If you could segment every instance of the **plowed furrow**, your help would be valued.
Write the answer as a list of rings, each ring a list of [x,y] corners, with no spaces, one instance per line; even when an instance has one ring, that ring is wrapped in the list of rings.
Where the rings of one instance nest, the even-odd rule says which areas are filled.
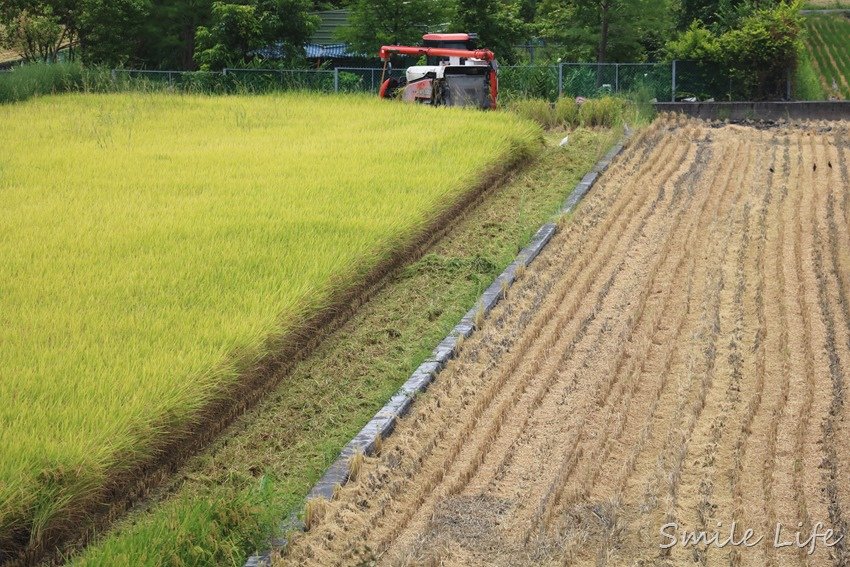
[[[768,329],[765,307],[766,283],[766,249],[768,245],[768,216],[774,201],[773,190],[779,176],[777,172],[779,145],[775,143],[767,143],[771,153],[769,161],[761,166],[769,172],[766,177],[755,229],[757,234],[749,255],[747,273],[752,273],[756,281],[752,285],[752,295],[745,308],[745,330],[748,336],[744,372],[745,385],[742,390],[749,395],[738,429],[731,457],[730,483],[732,502],[732,518],[737,521],[736,534],[741,537],[747,525],[760,525],[764,517],[759,511],[759,498],[753,503],[753,496],[761,493],[762,480],[760,475],[764,458],[760,453],[762,436],[755,435],[754,456],[749,453],[753,437],[754,424],[759,424],[756,433],[760,434],[767,417],[762,411],[765,398],[766,366],[766,345]],[[766,561],[762,550],[746,555],[747,562]],[[732,549],[731,562],[735,565],[742,564],[742,550]]]
[[[848,321],[846,309],[842,309],[841,280],[843,276],[840,272],[837,246],[833,239],[837,236],[834,220],[835,213],[833,187],[835,181],[834,168],[828,166],[824,173],[825,180],[818,179],[813,188],[815,207],[817,214],[811,227],[813,239],[813,261],[820,315],[824,328],[824,340],[831,384],[829,410],[823,423],[823,461],[826,502],[830,523],[846,534],[847,524],[840,502],[839,488],[840,448],[847,448],[847,442],[836,434],[844,412],[844,376],[848,350],[846,342],[839,344],[840,325]],[[837,153],[821,144],[816,147],[816,161],[829,164],[838,163]],[[835,548],[834,557],[837,565],[845,565],[848,561],[846,542],[842,539]],[[828,273],[824,263],[824,257],[827,251],[831,252],[831,268]],[[824,235],[831,240],[831,244],[824,241]]]
[[[665,388],[671,364],[686,318],[692,279],[696,268],[695,243],[696,228],[706,223],[707,200],[703,199],[701,206],[692,208],[698,213],[682,229],[687,235],[672,234],[669,241],[677,244],[673,257],[669,258],[670,271],[660,272],[647,289],[652,290],[661,309],[653,309],[651,305],[644,306],[645,335],[640,338],[641,352],[630,357],[628,389],[622,387],[616,403],[612,402],[605,407],[608,411],[597,423],[610,424],[613,434],[596,436],[597,446],[582,461],[591,465],[582,471],[583,476],[573,481],[574,487],[559,508],[566,510],[592,502],[622,502],[626,483],[649,436],[661,395]],[[555,478],[561,487],[565,487],[568,474],[562,474]],[[576,559],[568,547],[563,555],[568,563]],[[731,157],[731,153],[721,156],[722,164]],[[559,531],[569,532],[570,525],[562,525]],[[554,514],[550,510],[546,517],[547,524]],[[708,188],[712,185],[715,176],[709,176]],[[594,426],[588,426],[581,431],[594,431]],[[702,195],[706,197],[712,193],[706,190]],[[689,290],[684,295],[677,294],[683,290]]]
[[[677,248],[678,256],[671,261],[668,257],[672,243],[677,241],[676,236],[683,217],[679,215],[674,222],[674,226],[653,266],[651,282],[643,286],[636,309],[637,314],[627,336],[620,339],[620,344],[635,343],[635,338],[651,328],[653,337],[650,341],[638,341],[629,352],[627,364],[623,364],[624,350],[620,350],[607,375],[615,377],[609,382],[604,380],[601,391],[597,392],[596,406],[603,409],[604,416],[585,419],[576,430],[579,434],[575,444],[586,442],[585,432],[599,431],[598,424],[602,423],[603,433],[595,437],[599,444],[594,452],[589,452],[583,447],[575,448],[563,457],[554,481],[544,492],[544,496],[526,531],[526,542],[541,521],[543,527],[547,527],[557,506],[568,505],[577,500],[586,498],[594,482],[598,469],[587,473],[571,493],[568,503],[561,501],[576,459],[572,458],[572,454],[583,454],[586,463],[602,463],[610,450],[610,440],[612,435],[619,439],[623,432],[630,399],[637,385],[634,374],[643,369],[651,345],[660,341],[656,336],[664,314],[668,309],[671,298],[670,292],[671,284],[664,285],[664,282],[672,282],[669,269],[678,274],[684,262],[686,251],[694,231],[689,229],[684,245]],[[647,305],[651,303],[661,303],[660,309],[653,309]],[[662,264],[668,264],[667,271],[658,271]],[[616,383],[613,401],[609,400],[612,396],[612,387]],[[661,285],[665,287],[662,291],[656,288]],[[620,380],[625,376],[625,384]]]
[[[400,518],[394,518],[391,527],[382,539],[379,549],[388,549],[395,540],[401,540],[397,554],[410,543],[404,532],[415,511],[420,525],[428,520],[435,501],[456,494],[472,479],[499,433],[506,420],[533,380],[570,350],[570,345],[582,337],[607,296],[607,290],[622,270],[624,263],[615,259],[624,257],[635,235],[642,231],[647,219],[655,212],[662,197],[660,193],[654,198],[640,202],[640,212],[621,216],[616,224],[619,230],[603,230],[603,244],[593,261],[579,263],[574,269],[578,277],[578,283],[568,273],[559,289],[553,291],[558,300],[550,303],[530,326],[531,330],[523,339],[480,397],[469,419],[460,429],[444,460],[434,470],[434,481],[423,486],[421,497],[411,509]],[[677,147],[670,161],[653,160],[649,166],[662,166],[660,171],[643,170],[649,174],[668,176],[673,173],[686,149]],[[601,285],[595,302],[587,309],[586,296]],[[609,269],[607,278],[600,280],[605,268]]]
[[[734,205],[728,205],[717,213],[715,221],[707,230],[718,235],[716,247],[709,249],[707,256],[713,268],[708,272],[702,311],[693,350],[689,355],[692,373],[697,377],[694,396],[684,415],[685,424],[675,445],[677,450],[669,477],[668,511],[665,523],[676,522],[704,530],[712,515],[708,496],[710,476],[706,476],[704,469],[712,466],[716,441],[709,440],[716,430],[712,419],[703,418],[704,414],[719,404],[724,391],[715,387],[718,373],[718,351],[723,348],[721,332],[724,308],[729,302],[730,291],[728,287],[730,267],[735,264],[728,260],[733,250],[736,223],[733,219]],[[725,181],[728,186],[735,187],[736,203],[741,194],[742,180],[746,179],[745,171],[749,171],[751,155],[736,161],[735,167]],[[706,562],[705,546],[696,546],[687,549],[675,548],[662,550],[662,558],[670,552],[676,560]]]
[[[549,417],[562,406],[564,393],[562,388],[559,392],[553,392],[553,396],[548,396],[544,405],[534,416],[535,420],[531,427],[527,427],[529,421],[525,421],[520,429],[524,431],[521,435],[510,442],[511,446],[507,453],[513,460],[517,444],[524,446],[520,453],[520,461],[527,457],[527,453],[531,450],[544,454],[563,453],[561,469],[573,459],[572,454],[568,448],[553,446],[552,442],[562,438],[560,434],[545,437],[546,446],[537,446],[533,441],[529,441],[530,432],[535,431],[537,423],[551,421]],[[566,360],[561,360],[561,366],[554,369],[558,376],[562,377],[571,373],[570,367],[583,367],[590,363],[591,353],[598,353],[601,347],[600,338],[605,337],[609,331],[596,333],[596,340],[584,350],[584,355],[568,364]],[[490,489],[500,491],[498,484],[510,485],[518,483],[517,472],[520,476],[533,473],[540,479],[550,478],[550,474],[544,469],[537,469],[523,472],[523,466],[513,467],[515,473],[509,476],[499,475],[498,480]],[[645,295],[640,296],[641,300],[635,302],[632,294],[626,294],[616,301],[616,308],[619,313],[624,307],[628,298],[638,305],[630,309],[629,313],[637,313],[641,314],[643,310],[641,306],[645,300]],[[620,334],[620,345],[624,344],[629,341],[636,325],[643,315],[639,315],[636,319],[631,316],[625,318],[636,323],[630,324],[624,334]],[[534,408],[539,407],[543,401],[543,397],[552,391],[548,389],[538,391],[534,399]],[[621,350],[616,353],[611,364],[612,369],[618,367],[622,354]],[[502,460],[497,467],[499,471],[505,471],[510,460]],[[602,391],[597,390],[596,395],[603,398],[606,394],[606,389],[603,385]],[[611,322],[603,316],[603,321],[597,326],[602,327]],[[582,430],[584,426],[580,426],[568,428],[575,431]],[[528,493],[537,493],[539,489],[533,486]],[[665,241],[656,236],[652,236],[652,240]],[[544,494],[552,494],[552,490],[546,490]],[[689,166],[688,175],[692,172],[693,167]],[[657,262],[652,272],[656,272],[658,266]],[[563,430],[564,436],[568,435],[569,431]],[[534,517],[539,518],[539,510]],[[567,389],[573,381],[569,380]],[[667,253],[662,251],[661,258]],[[677,191],[674,187],[674,199]],[[518,512],[517,516],[521,518],[522,514]]]

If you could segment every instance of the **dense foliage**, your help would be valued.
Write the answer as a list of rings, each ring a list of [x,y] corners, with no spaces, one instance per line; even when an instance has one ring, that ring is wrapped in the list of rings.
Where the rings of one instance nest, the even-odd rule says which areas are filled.
[[[695,19],[684,32],[666,44],[667,56],[671,59],[696,61],[710,70],[706,74],[716,74],[716,70],[722,70],[722,76],[731,78],[743,98],[766,98],[782,96],[790,70],[796,66],[797,58],[803,46],[801,38],[803,19],[799,12],[800,1],[789,2],[761,2],[760,6],[745,2],[718,14],[725,15],[706,22]]]
[[[493,49],[504,63],[523,61],[533,45],[540,64],[556,61],[640,62],[674,57],[721,65],[733,70],[758,69],[747,81],[753,84],[772,83],[782,72],[795,65],[800,44],[799,2],[772,0],[0,0],[0,42],[31,60],[55,61],[60,47],[70,42],[79,46],[84,62],[157,69],[209,69],[250,65],[273,51],[277,66],[304,65],[303,47],[321,22],[315,10],[349,8],[349,23],[336,33],[355,53],[374,54],[382,44],[416,44],[425,32],[465,31],[478,33],[481,45]]]

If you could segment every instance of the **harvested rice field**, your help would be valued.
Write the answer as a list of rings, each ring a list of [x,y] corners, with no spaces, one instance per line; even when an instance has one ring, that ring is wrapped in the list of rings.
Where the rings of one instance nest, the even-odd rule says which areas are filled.
[[[308,506],[308,532],[295,535],[280,564],[474,565],[847,565],[846,526],[850,508],[850,435],[844,385],[850,366],[850,127],[845,123],[820,123],[760,129],[664,117],[635,139],[509,294],[373,456],[355,464],[354,477],[331,502],[313,501]],[[717,534],[718,543],[695,542],[682,532]]]

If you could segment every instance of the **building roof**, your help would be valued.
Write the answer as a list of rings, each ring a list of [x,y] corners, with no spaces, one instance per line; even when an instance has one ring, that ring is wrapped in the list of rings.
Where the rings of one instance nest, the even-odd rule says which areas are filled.
[[[335,45],[339,44],[339,39],[337,36],[337,31],[348,24],[350,11],[346,9],[312,12],[312,13],[320,18],[320,24],[310,40],[310,44],[321,45]]]
[[[305,47],[306,58],[318,58],[322,59],[331,58],[339,58],[356,57],[358,54],[350,53],[348,44],[341,43],[324,45],[312,44],[306,44]]]

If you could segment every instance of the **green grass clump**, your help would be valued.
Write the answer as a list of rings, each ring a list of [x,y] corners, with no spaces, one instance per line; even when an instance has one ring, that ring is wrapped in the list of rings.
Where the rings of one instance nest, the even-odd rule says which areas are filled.
[[[21,101],[37,95],[43,95],[83,89],[85,69],[77,63],[58,63],[56,64],[30,64],[17,67],[8,72],[0,73],[0,103],[5,103]]]
[[[279,520],[268,505],[272,497],[273,483],[264,476],[239,493],[220,493],[204,498],[190,499],[180,496],[160,509],[163,522],[149,526],[144,539],[111,539],[92,547],[87,559],[90,565],[126,565],[155,567],[163,565],[181,566],[240,565],[245,561],[245,550],[264,547]],[[168,550],[156,545],[160,541],[173,541],[173,548]]]
[[[618,126],[628,119],[632,123],[652,120],[651,116],[654,112],[649,104],[641,104],[638,100],[634,102],[623,97],[607,96],[596,99],[587,99],[579,105],[575,99],[568,97],[562,97],[554,105],[543,99],[520,99],[512,102],[509,109],[523,117],[534,121],[547,129],[558,127],[572,129],[580,126],[589,127],[602,127],[609,128]]]
[[[587,127],[610,127],[618,125],[622,122],[624,113],[628,103],[623,99],[615,97],[606,97],[597,99],[589,99],[582,104],[579,109],[578,118],[581,125]]]
[[[554,113],[555,119],[559,124],[571,127],[577,126],[579,122],[578,118],[579,114],[579,107],[574,98],[568,97],[561,97],[555,102]]]
[[[795,71],[794,90],[794,96],[796,100],[811,101],[821,101],[827,98],[823,86],[810,58],[810,53],[806,50],[802,50],[799,55],[797,67]]]
[[[548,129],[557,125],[557,119],[550,102],[544,99],[530,99],[519,99],[512,102],[509,108],[522,117],[534,121],[544,128]]]
[[[370,97],[338,97],[302,94],[246,97],[64,94],[0,106],[0,251],[0,482],[0,549],[9,550],[9,538],[25,534],[33,548],[52,521],[84,499],[96,496],[108,478],[154,457],[169,435],[186,426],[301,323],[421,231],[438,212],[456,202],[487,169],[532,151],[540,137],[537,127],[510,114],[443,109],[440,128],[433,128],[434,110],[425,106],[393,104]]]

